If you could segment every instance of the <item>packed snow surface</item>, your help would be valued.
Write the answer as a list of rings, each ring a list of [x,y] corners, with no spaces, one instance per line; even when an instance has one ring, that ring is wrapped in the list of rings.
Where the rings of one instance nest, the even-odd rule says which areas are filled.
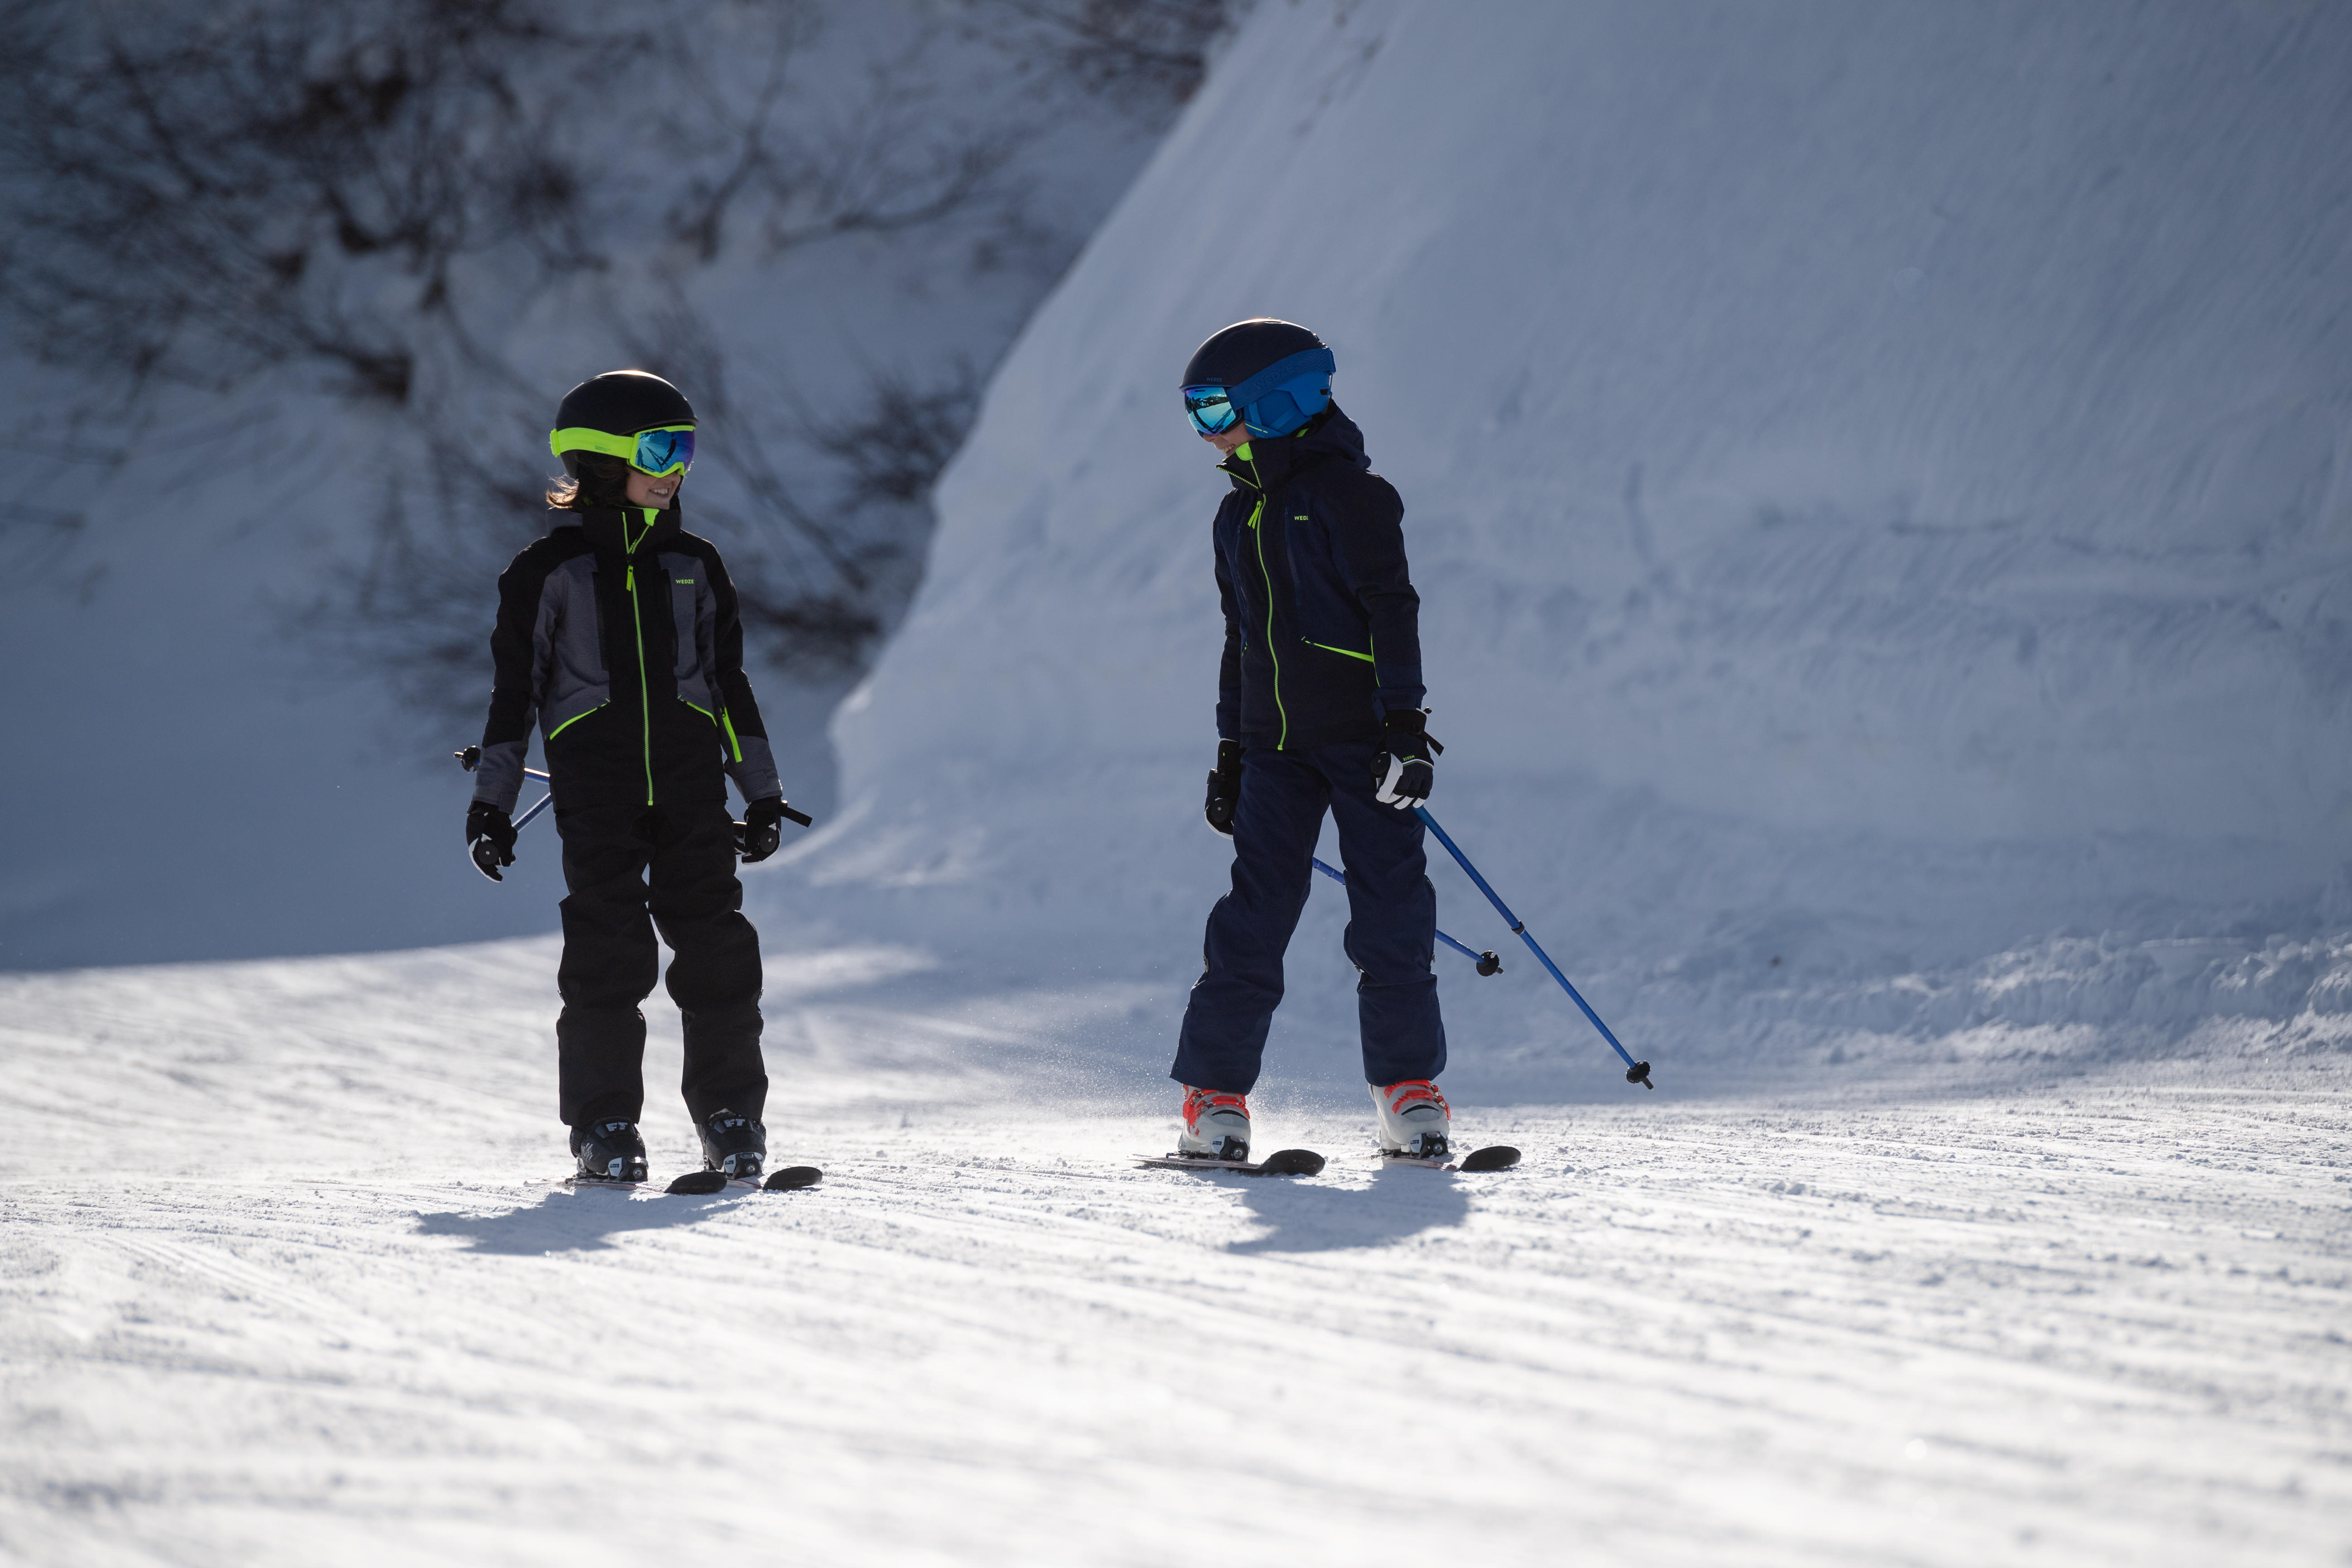
[[[37,1564],[695,1562],[1112,1565],[1185,1562],[1211,1520],[1223,1560],[1749,1564],[2338,1564],[2352,1528],[2350,1069],[2340,1051],[2117,1073],[1952,1069],[1830,1092],[1799,1079],[1717,1099],[1632,1092],[1601,1105],[1458,1106],[1463,1133],[1525,1150],[1519,1171],[1472,1176],[1375,1164],[1366,1105],[1292,1086],[1259,1101],[1261,1139],[1328,1152],[1320,1178],[1259,1181],[1134,1168],[1173,1138],[1172,1098],[1098,1042],[1171,1000],[1117,985],[1055,994],[992,994],[888,947],[824,950],[773,966],[770,1029],[775,1152],[827,1170],[808,1192],[685,1198],[567,1190],[545,1037],[552,952],[536,940],[414,954],[21,977],[0,984],[0,1096],[13,1110],[0,1172],[0,1559]],[[688,1164],[691,1132],[662,1085],[676,1068],[675,1014],[657,1015],[648,1128],[657,1177]]]

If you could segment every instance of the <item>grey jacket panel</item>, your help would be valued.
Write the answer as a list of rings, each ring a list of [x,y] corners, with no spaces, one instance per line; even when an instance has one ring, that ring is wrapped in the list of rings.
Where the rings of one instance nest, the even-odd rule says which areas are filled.
[[[591,558],[583,555],[560,563],[546,573],[531,620],[530,683],[522,705],[520,724],[525,739],[484,743],[473,798],[493,804],[511,816],[520,796],[531,728],[542,723],[551,737],[571,721],[607,703],[611,692],[603,661]]]
[[[605,705],[611,700],[610,679],[604,661],[601,615],[595,592],[593,557],[584,555],[564,562],[548,573],[541,593],[534,630],[534,689],[540,701],[546,735],[552,736],[569,723]]]
[[[716,596],[699,560],[690,555],[665,552],[656,559],[671,584],[673,624],[677,630],[675,677],[678,696],[716,721],[723,702],[710,679],[715,667]]]
[[[477,780],[472,799],[491,804],[511,817],[525,774],[528,742],[505,742],[483,746],[475,774]]]
[[[747,801],[782,793],[768,741],[761,735],[739,733],[733,726],[726,700],[715,679],[721,664],[719,645],[720,603],[708,568],[698,556],[666,552],[657,558],[671,584],[673,624],[677,630],[677,649],[674,672],[678,696],[718,724],[725,770]]]
[[[767,737],[759,735],[738,734],[723,765],[746,801],[783,794]]]

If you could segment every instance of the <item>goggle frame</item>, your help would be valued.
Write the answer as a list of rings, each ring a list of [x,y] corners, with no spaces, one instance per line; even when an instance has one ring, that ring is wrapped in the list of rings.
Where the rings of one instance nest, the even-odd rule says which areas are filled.
[[[550,437],[551,449],[559,459],[567,452],[585,450],[625,458],[635,470],[655,477],[689,471],[693,461],[695,427],[692,424],[655,427],[625,437],[587,427],[552,429]],[[686,439],[662,442],[656,438],[682,437]]]

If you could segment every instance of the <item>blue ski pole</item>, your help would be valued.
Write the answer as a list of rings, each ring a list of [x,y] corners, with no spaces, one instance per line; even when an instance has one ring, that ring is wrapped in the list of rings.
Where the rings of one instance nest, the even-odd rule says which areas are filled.
[[[1635,1061],[1597,1014],[1544,952],[1542,948],[1426,809],[1417,805],[1413,810],[1507,922],[1609,1044],[1627,1064],[1626,1081],[1641,1083],[1645,1089],[1654,1089],[1647,1061]]]
[[[518,833],[551,804],[551,782],[546,773],[526,766],[525,771],[526,775],[550,782],[551,793],[537,803],[520,818],[514,822],[513,826]]]
[[[1437,940],[1474,961],[1481,976],[1490,976],[1501,972],[1502,966],[1496,954],[1492,952],[1475,952],[1438,929],[1434,933]],[[1311,863],[1316,869],[1344,885],[1346,880],[1345,873],[1311,856]]]

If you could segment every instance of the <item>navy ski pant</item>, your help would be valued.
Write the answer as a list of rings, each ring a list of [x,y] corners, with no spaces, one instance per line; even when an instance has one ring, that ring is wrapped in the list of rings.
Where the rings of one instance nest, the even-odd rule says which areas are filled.
[[[569,894],[561,904],[564,942],[558,979],[563,1007],[558,1022],[560,1115],[574,1128],[594,1119],[641,1119],[646,1025],[639,1005],[660,976],[656,930],[674,952],[666,986],[683,1015],[685,1100],[698,1124],[723,1108],[757,1119],[763,1113],[767,1082],[761,1049],[761,962],[757,931],[741,913],[731,816],[723,801],[650,807],[598,805],[555,809]]]
[[[1251,748],[1243,755],[1241,789],[1234,823],[1232,888],[1209,915],[1204,942],[1204,972],[1191,992],[1171,1077],[1187,1086],[1246,1094],[1257,1080],[1271,1017],[1284,993],[1284,953],[1309,893],[1312,858],[1327,807],[1337,825],[1350,911],[1344,949],[1359,971],[1358,1010],[1366,1079],[1374,1085],[1438,1076],[1447,1054],[1433,973],[1435,894],[1425,874],[1424,828],[1416,815],[1377,802],[1370,773],[1376,744],[1368,742],[1289,749]]]

